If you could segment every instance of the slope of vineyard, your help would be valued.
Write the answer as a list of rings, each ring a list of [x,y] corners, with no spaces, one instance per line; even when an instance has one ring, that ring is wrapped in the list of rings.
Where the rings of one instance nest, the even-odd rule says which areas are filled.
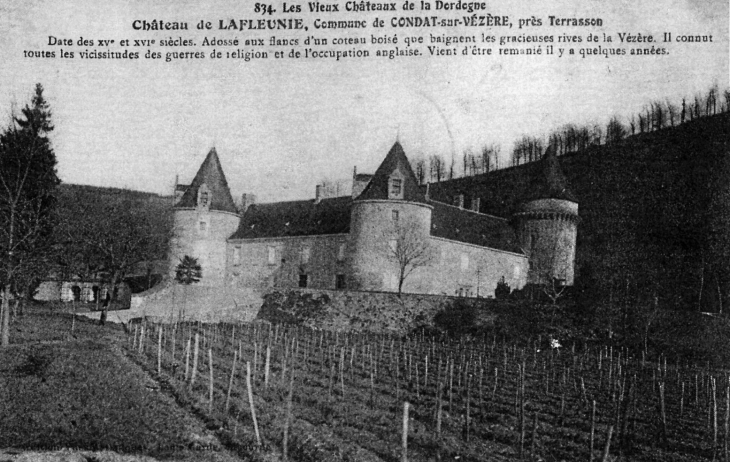
[[[331,332],[272,324],[160,325],[145,323],[133,326],[126,341],[128,354],[162,382],[178,401],[203,417],[226,447],[253,461],[276,460],[284,453],[292,461],[589,460],[612,460],[619,455],[630,461],[680,461],[727,460],[730,437],[730,385],[726,371],[665,356],[634,356],[624,348],[605,346],[594,348],[571,345],[551,349],[537,339],[510,342],[487,336],[466,341],[424,336],[393,336]]]

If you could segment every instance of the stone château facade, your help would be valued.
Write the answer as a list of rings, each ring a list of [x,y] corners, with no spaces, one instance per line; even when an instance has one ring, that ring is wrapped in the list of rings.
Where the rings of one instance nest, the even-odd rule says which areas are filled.
[[[343,289],[394,292],[452,295],[491,297],[501,279],[513,289],[554,278],[569,286],[573,281],[578,204],[567,187],[556,157],[549,151],[544,158],[544,176],[531,186],[530,195],[513,217],[507,218],[480,213],[480,198],[470,197],[471,207],[464,207],[464,196],[455,197],[452,205],[429,198],[429,187],[419,184],[400,143],[396,142],[373,175],[354,174],[351,196],[323,197],[318,186],[315,199],[288,202],[256,203],[254,194],[244,194],[240,206],[235,205],[215,148],[210,151],[190,185],[176,187],[175,228],[169,256],[171,276],[182,256],[189,255],[199,260],[203,273],[199,286],[231,294],[252,289],[260,293],[275,288]]]

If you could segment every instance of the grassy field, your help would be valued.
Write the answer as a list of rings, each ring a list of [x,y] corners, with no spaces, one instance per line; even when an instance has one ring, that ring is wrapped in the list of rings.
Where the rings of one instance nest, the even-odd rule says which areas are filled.
[[[63,448],[97,451],[109,450],[121,453],[145,455],[161,459],[184,460],[236,460],[221,449],[217,438],[199,419],[183,408],[150,376],[126,357],[119,347],[125,335],[119,325],[100,326],[80,318],[74,321],[70,314],[61,312],[58,306],[33,307],[12,321],[11,346],[0,352],[0,448],[18,450],[57,450]]]

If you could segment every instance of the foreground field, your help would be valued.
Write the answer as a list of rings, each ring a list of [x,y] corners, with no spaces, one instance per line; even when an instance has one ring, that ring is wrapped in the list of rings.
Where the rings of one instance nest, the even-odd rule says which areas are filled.
[[[178,406],[159,384],[124,355],[120,348],[124,338],[120,326],[101,327],[89,322],[76,321],[68,314],[34,312],[14,319],[10,348],[0,351],[0,448],[4,449],[0,460],[13,460],[24,455],[27,450],[58,450],[62,448],[91,451],[110,451],[178,460],[235,460],[224,452],[210,451],[220,448],[220,442],[193,415]],[[108,460],[112,456],[95,453],[91,460]],[[65,452],[58,456],[66,460],[78,460]],[[117,454],[111,460],[122,460]],[[43,460],[57,460],[48,456]]]
[[[0,460],[17,460],[29,451],[69,448],[96,452],[79,460],[107,460],[101,451],[171,460],[403,461],[458,460],[462,461],[503,460],[593,460],[682,461],[727,460],[730,401],[727,371],[660,358],[634,357],[621,349],[550,348],[546,338],[514,344],[491,338],[452,340],[416,336],[400,337],[332,333],[265,324],[235,325],[177,325],[133,324],[127,329],[76,321],[69,314],[33,313],[14,319],[10,348],[0,351],[0,441]],[[404,403],[408,404],[404,449]]]
[[[299,461],[338,460],[464,460],[651,460],[674,461],[727,460],[730,393],[727,372],[676,362],[669,358],[634,358],[624,350],[605,347],[598,350],[547,347],[548,341],[514,345],[488,339],[465,342],[420,337],[398,338],[383,336],[348,335],[267,325],[196,325],[164,326],[141,324],[133,327],[127,340],[128,353],[169,386],[179,401],[206,417],[226,446],[256,460],[284,455]],[[406,449],[403,444],[405,401],[409,403]]]

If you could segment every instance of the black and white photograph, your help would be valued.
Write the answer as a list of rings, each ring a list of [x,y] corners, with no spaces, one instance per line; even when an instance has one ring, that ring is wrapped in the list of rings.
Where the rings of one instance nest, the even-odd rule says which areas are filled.
[[[643,461],[730,461],[730,5],[726,0],[584,1],[346,0],[301,1],[35,0],[0,7],[0,461],[190,462]]]

